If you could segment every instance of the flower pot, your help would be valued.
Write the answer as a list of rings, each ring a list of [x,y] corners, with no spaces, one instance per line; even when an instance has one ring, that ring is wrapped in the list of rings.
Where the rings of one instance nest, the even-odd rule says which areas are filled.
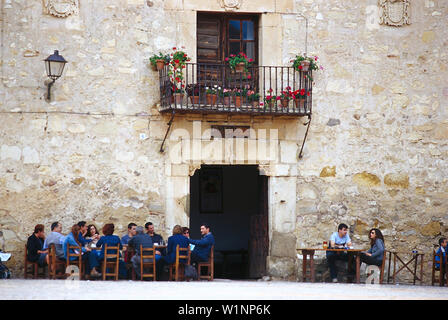
[[[251,104],[253,108],[258,108],[259,104],[259,101],[252,101]]]
[[[281,99],[281,106],[284,108],[288,108],[289,100],[290,99]]]
[[[174,93],[174,100],[176,105],[179,105],[177,104],[181,105],[183,101],[183,94],[181,93]]]
[[[300,99],[296,99],[294,100],[295,104],[295,107],[298,108],[304,108],[305,102],[306,99],[304,98],[298,98]]]
[[[190,96],[191,105],[192,104],[199,104],[199,96]]]
[[[265,104],[265,108],[269,108],[271,109],[275,108],[275,102],[276,100],[274,99],[272,99],[268,101]]]
[[[310,62],[311,61],[305,60],[301,61],[301,63],[302,71],[307,72],[309,70]]]
[[[206,101],[208,105],[212,105],[212,106],[216,104],[217,96],[216,94],[206,94]]]
[[[240,96],[236,96],[234,97],[235,101],[235,106],[237,107],[241,107],[242,103],[242,97]]]
[[[244,72],[245,68],[245,63],[243,62],[238,63],[235,67],[235,71],[236,73],[240,73]]]
[[[225,96],[224,95],[223,100],[224,105],[229,106],[230,106],[231,102],[231,97],[229,96]]]
[[[156,69],[159,71],[163,69],[165,65],[165,61],[160,59],[158,60],[156,60]]]

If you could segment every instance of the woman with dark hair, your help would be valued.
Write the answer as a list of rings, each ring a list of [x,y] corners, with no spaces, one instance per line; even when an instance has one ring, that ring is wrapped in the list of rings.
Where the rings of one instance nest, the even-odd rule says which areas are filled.
[[[384,241],[384,237],[379,229],[374,228],[369,231],[369,236],[371,248],[365,253],[361,253],[360,257],[361,261],[369,265],[375,265],[380,266],[382,265],[385,247]]]
[[[109,246],[119,246],[120,251],[122,248],[121,240],[118,236],[113,234],[115,227],[113,223],[108,223],[110,224],[105,224],[102,230],[104,236],[101,237],[96,244],[97,247],[101,247],[101,252],[98,257],[96,262],[95,267],[99,266],[101,261],[105,260],[104,259],[105,243]],[[123,261],[120,258],[119,265],[119,273],[121,277],[126,277],[126,267]],[[114,250],[108,250],[108,254],[115,254]]]
[[[101,275],[92,265],[92,260],[96,260],[96,255],[91,253],[91,249],[82,246],[79,240],[79,235],[81,231],[81,227],[77,224],[76,224],[71,227],[71,232],[67,235],[63,244],[64,258],[67,259],[67,248],[70,244],[70,246],[76,246],[81,247],[82,255],[82,260],[89,260],[86,268],[86,272],[92,276],[96,277]],[[75,249],[70,249],[70,253],[75,253]],[[77,257],[70,257],[70,260],[75,260]]]
[[[93,240],[88,243],[93,247],[94,247],[100,238],[99,232],[94,224],[90,224],[87,228],[87,232],[85,235],[85,239],[88,240]]]

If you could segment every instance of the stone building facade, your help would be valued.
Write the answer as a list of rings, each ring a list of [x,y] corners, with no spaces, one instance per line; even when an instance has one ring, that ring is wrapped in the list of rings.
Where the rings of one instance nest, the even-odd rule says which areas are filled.
[[[383,231],[388,249],[411,252],[412,248],[427,253],[425,265],[429,265],[430,251],[441,235],[447,235],[448,215],[448,164],[447,70],[448,2],[433,0],[408,0],[407,22],[399,26],[388,25],[380,20],[383,1],[243,0],[113,0],[109,1],[79,0],[75,1],[1,0],[1,8],[0,173],[0,225],[5,250],[14,254],[10,263],[18,277],[23,270],[23,247],[35,224],[42,223],[48,228],[52,221],[62,221],[65,234],[71,225],[82,219],[96,224],[115,223],[118,234],[124,233],[129,222],[141,224],[151,220],[166,239],[175,224],[191,225],[191,179],[202,165],[256,166],[260,175],[267,177],[268,246],[265,253],[266,274],[285,279],[301,278],[296,248],[321,246],[342,221],[349,226],[355,245],[368,246],[367,231],[376,226]],[[168,132],[171,114],[161,113],[159,73],[151,69],[148,59],[152,54],[183,46],[195,63],[197,59],[197,12],[227,14],[250,13],[258,16],[258,63],[267,66],[289,66],[292,58],[306,50],[309,56],[317,55],[324,68],[313,75],[313,109],[309,131],[299,159],[309,118],[237,114],[176,114]],[[43,60],[56,49],[69,61],[62,76],[53,86],[51,102],[45,100],[47,78]],[[211,125],[248,126],[253,133],[238,149],[233,139],[210,139]],[[238,218],[229,223],[238,226]]]

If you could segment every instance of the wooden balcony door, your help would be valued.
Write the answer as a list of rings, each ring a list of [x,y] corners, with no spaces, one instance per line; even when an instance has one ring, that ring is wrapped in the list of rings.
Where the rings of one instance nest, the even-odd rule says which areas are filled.
[[[243,52],[250,58],[254,60],[254,67],[258,62],[258,15],[252,15],[213,13],[198,13],[197,18],[197,56],[198,68],[197,72],[199,82],[206,84],[215,81],[222,82],[231,79],[229,85],[234,85],[235,80],[228,73],[228,68],[222,68],[221,65],[226,65],[225,58],[233,54],[237,54]],[[256,76],[252,76],[249,82],[254,83]],[[237,79],[242,80],[247,81],[247,79]]]

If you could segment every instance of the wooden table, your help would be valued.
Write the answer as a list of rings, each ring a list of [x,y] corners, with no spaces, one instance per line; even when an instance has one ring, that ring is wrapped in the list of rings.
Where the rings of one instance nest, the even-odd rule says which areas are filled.
[[[390,273],[391,261],[392,261],[391,257],[393,254],[393,274],[392,276],[394,285],[396,282],[396,277],[405,267],[413,276],[413,284],[415,285],[416,280],[420,281],[421,285],[423,281],[423,265],[424,253],[415,253],[391,251],[387,251],[389,254],[389,260],[388,271],[387,284],[390,280]],[[412,258],[407,262],[405,263],[401,257],[397,254],[400,254],[402,257],[407,254],[411,254]],[[420,256],[420,277],[417,276],[418,262]],[[396,270],[397,260],[403,264],[403,265],[400,269]],[[409,269],[408,265],[412,263],[413,261],[414,263],[413,269]]]
[[[306,270],[307,272],[307,262],[308,256],[310,263],[310,270],[311,282],[315,282],[314,255],[315,251],[322,251],[347,252],[349,255],[349,267],[350,265],[350,258],[354,256],[356,257],[356,283],[360,283],[360,252],[365,251],[364,249],[334,249],[326,248],[328,249],[318,248],[300,248],[296,250],[303,252],[302,253],[303,257],[302,272],[303,276],[303,280],[306,281],[307,277]]]

